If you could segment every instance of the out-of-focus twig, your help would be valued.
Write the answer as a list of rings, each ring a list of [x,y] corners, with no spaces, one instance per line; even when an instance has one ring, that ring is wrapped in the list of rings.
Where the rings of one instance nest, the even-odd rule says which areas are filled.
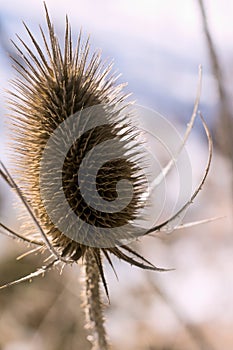
[[[204,32],[208,48],[210,60],[212,65],[213,72],[216,78],[218,91],[220,98],[220,108],[219,113],[220,119],[217,126],[216,130],[217,134],[217,139],[220,146],[223,151],[229,158],[231,162],[232,169],[233,171],[233,115],[230,108],[227,95],[225,88],[223,73],[221,67],[220,61],[210,31],[206,12],[204,2],[203,0],[198,0],[198,2],[200,9]],[[233,181],[232,183],[232,192],[233,190]]]
[[[197,347],[197,349],[202,350],[215,350],[215,349],[214,345],[209,342],[200,327],[188,321],[184,314],[171,298],[165,292],[158,283],[155,282],[154,277],[153,280],[151,275],[147,273],[147,278],[149,285],[154,292],[158,295],[160,296],[164,303],[168,305],[169,308],[173,313],[176,318],[184,328],[189,335],[193,342]]]

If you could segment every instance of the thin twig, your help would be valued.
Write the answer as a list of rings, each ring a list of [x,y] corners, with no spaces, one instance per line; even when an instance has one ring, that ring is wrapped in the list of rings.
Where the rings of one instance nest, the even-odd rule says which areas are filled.
[[[153,192],[155,188],[159,186],[160,184],[172,169],[175,164],[177,161],[182,151],[185,147],[190,134],[193,128],[194,124],[197,115],[201,94],[202,74],[202,67],[203,66],[199,65],[198,80],[197,92],[192,114],[187,126],[184,137],[175,157],[172,157],[172,158],[162,170],[160,174],[154,179],[150,187],[150,192]]]
[[[27,242],[31,244],[42,246],[44,244],[41,242],[36,240],[30,239],[18,233],[5,225],[1,222],[0,223],[0,232],[14,239],[19,239],[25,242]],[[4,232],[1,231],[1,227],[4,231]]]
[[[201,328],[193,323],[189,322],[181,310],[175,303],[167,294],[161,286],[152,279],[151,275],[147,273],[147,279],[149,283],[150,286],[155,293],[160,296],[163,301],[167,304],[177,319],[182,325],[190,336],[193,341],[197,346],[198,350],[215,350],[215,348],[213,344],[212,344],[207,340],[205,335]]]
[[[204,219],[196,221],[189,222],[187,223],[183,223],[178,226],[175,227],[174,230],[175,231],[190,228],[197,226],[198,226],[209,223],[214,222],[218,220],[226,218],[226,216],[221,216],[217,217],[213,217],[206,219]],[[156,232],[157,233],[152,233],[148,234],[149,237],[156,238],[158,237],[158,233]],[[166,228],[160,230],[161,233],[166,232]]]
[[[207,163],[205,171],[203,176],[199,184],[195,190],[191,197],[182,207],[182,208],[167,220],[156,226],[151,228],[143,234],[146,235],[152,232],[159,231],[163,228],[166,228],[167,225],[171,225],[173,221],[181,215],[192,203],[202,188],[204,184],[210,169],[211,159],[212,161],[213,145],[212,138],[210,134],[209,130],[201,113],[199,111],[199,116],[201,119],[208,141],[208,151],[209,151]]]
[[[54,248],[50,242],[39,222],[35,215],[34,215],[33,211],[31,207],[24,196],[21,190],[16,183],[10,174],[6,167],[0,159],[0,165],[3,170],[0,169],[0,174],[10,187],[14,189],[18,196],[21,201],[27,210],[29,215],[30,215],[32,220],[39,231],[43,240],[44,240],[45,244],[50,252],[57,258],[55,259],[65,262],[73,262],[66,259],[65,259],[61,256],[59,254]]]
[[[215,129],[216,129],[218,142],[225,154],[229,157],[233,171],[233,121],[232,117],[233,117],[229,104],[227,93],[225,87],[223,73],[221,67],[220,59],[219,59],[215,45],[209,28],[207,16],[203,0],[198,0],[198,2],[200,9],[203,27],[206,40],[209,52],[210,61],[211,63],[213,72],[216,78],[218,91],[220,98],[220,108],[219,113],[220,121]],[[233,190],[233,179],[232,181],[232,192]]]
[[[11,286],[19,284],[22,282],[29,281],[36,277],[40,275],[44,275],[46,271],[50,269],[52,267],[56,265],[59,261],[60,260],[56,259],[52,261],[52,262],[45,266],[43,266],[36,271],[25,276],[17,280],[15,280],[11,282],[4,284],[6,285],[0,286],[0,290],[3,289],[7,288]]]

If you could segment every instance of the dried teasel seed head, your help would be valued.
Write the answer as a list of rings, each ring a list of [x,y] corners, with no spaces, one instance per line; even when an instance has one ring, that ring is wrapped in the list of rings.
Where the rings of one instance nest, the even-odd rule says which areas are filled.
[[[51,219],[46,210],[41,196],[40,179],[41,160],[48,141],[59,126],[77,113],[93,106],[110,106],[111,112],[108,116],[108,125],[99,125],[86,132],[68,149],[62,169],[62,186],[65,197],[73,213],[78,217],[92,226],[91,239],[95,243],[95,231],[99,228],[117,228],[117,233],[123,232],[121,238],[127,237],[124,231],[124,225],[131,222],[137,217],[138,211],[144,204],[142,197],[146,189],[146,182],[138,162],[143,157],[137,144],[138,130],[132,126],[130,116],[124,111],[127,105],[124,101],[126,97],[122,91],[122,86],[115,86],[116,77],[111,74],[111,65],[104,69],[98,52],[89,58],[89,42],[82,43],[81,33],[78,38],[76,49],[73,50],[70,25],[67,19],[63,54],[48,13],[45,6],[49,37],[49,41],[41,28],[44,49],[40,47],[37,41],[25,24],[25,27],[33,45],[33,51],[19,38],[23,49],[14,44],[23,61],[13,58],[19,76],[13,83],[17,91],[11,92],[12,126],[14,138],[14,150],[17,158],[15,166],[18,184],[23,194],[33,209],[36,217],[52,245],[61,256],[76,261],[85,255],[87,249],[91,248],[102,276],[102,267],[100,255],[100,248],[110,264],[109,252],[133,265],[143,268],[157,269],[141,256],[122,243],[118,245],[118,237],[114,235],[114,244],[108,244],[102,248],[80,242],[63,233]],[[133,192],[132,197],[127,206],[118,212],[105,213],[94,209],[83,200],[77,180],[80,164],[84,156],[88,156],[88,152],[103,141],[111,139],[119,141],[117,148],[122,157],[114,157],[116,150],[112,149],[112,157],[99,168],[96,178],[96,188],[100,197],[110,204],[117,198],[116,186],[119,181],[125,179],[131,182]],[[46,183],[46,191],[51,197],[55,194],[50,191],[50,184]],[[98,118],[98,114],[86,116],[86,118]],[[137,259],[127,255],[124,251],[134,255]],[[81,112],[76,118],[85,118]],[[91,233],[84,230],[83,235]],[[51,166],[48,173],[54,171]],[[64,212],[62,216],[66,217],[68,213]],[[88,173],[86,177],[88,184]]]

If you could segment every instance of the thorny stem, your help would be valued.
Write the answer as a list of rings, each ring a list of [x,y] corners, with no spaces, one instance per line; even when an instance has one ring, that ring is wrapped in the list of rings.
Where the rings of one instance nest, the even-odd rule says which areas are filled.
[[[98,267],[96,263],[95,257],[90,249],[87,249],[85,256],[84,268],[85,280],[84,279],[85,287],[83,295],[84,303],[83,305],[85,311],[86,319],[86,327],[89,331],[91,335],[88,338],[92,344],[92,350],[108,350],[110,349],[109,345],[107,341],[106,332],[104,322],[103,309],[103,305],[101,301],[100,281],[100,277]]]

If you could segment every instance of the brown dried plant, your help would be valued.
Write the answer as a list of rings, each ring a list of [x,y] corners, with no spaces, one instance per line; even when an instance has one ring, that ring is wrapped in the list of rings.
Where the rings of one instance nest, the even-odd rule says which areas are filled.
[[[92,332],[92,339],[93,349],[99,349],[104,350],[109,348],[105,330],[101,298],[100,281],[102,281],[107,297],[109,294],[101,260],[105,258],[114,270],[110,255],[111,254],[128,263],[139,268],[156,271],[167,271],[155,266],[129,246],[125,245],[103,248],[93,247],[79,243],[63,234],[52,222],[43,205],[40,192],[39,169],[43,151],[50,136],[57,127],[61,123],[71,115],[87,107],[105,103],[116,105],[124,102],[127,96],[122,93],[122,86],[115,85],[117,77],[111,74],[111,65],[105,67],[101,62],[100,55],[97,51],[90,59],[88,39],[83,45],[81,34],[79,35],[76,49],[73,50],[70,25],[67,18],[66,23],[64,50],[63,54],[59,42],[56,36],[45,4],[46,17],[49,36],[49,42],[40,26],[45,51],[41,48],[29,29],[24,25],[34,47],[35,53],[19,36],[23,49],[14,43],[21,59],[12,58],[19,76],[13,83],[15,88],[11,93],[11,122],[14,140],[14,151],[17,156],[14,166],[14,179],[1,161],[0,174],[6,182],[17,194],[26,208],[38,232],[36,235],[32,229],[20,234],[0,222],[0,228],[11,237],[15,237],[34,246],[43,254],[46,250],[49,254],[46,264],[31,274],[10,283],[5,284],[2,288],[22,282],[43,274],[52,267],[58,265],[62,266],[80,261],[85,268],[85,307],[88,325]],[[117,122],[111,124],[107,131],[100,128],[97,133],[93,133],[80,144],[74,144],[69,156],[66,160],[64,182],[64,191],[71,207],[78,216],[83,214],[86,219],[93,214],[88,206],[80,205],[80,199],[74,186],[76,174],[78,170],[78,163],[85,152],[85,147],[93,147],[100,137],[108,139],[114,136],[119,132]],[[117,215],[108,217],[96,212],[93,221],[96,226],[101,224],[106,226],[128,222],[134,218],[141,204],[140,197],[144,191],[144,184],[134,159],[130,155],[125,162],[118,160],[108,166],[117,172],[115,180],[111,177],[110,182],[125,178],[131,181],[134,191],[134,196],[126,210]],[[146,231],[143,235],[148,235],[165,227],[184,211],[192,202],[199,192],[206,179],[210,165],[212,153],[212,142],[208,129],[202,116],[200,115],[209,143],[209,156],[205,172],[199,185],[189,200],[177,213],[161,224]],[[191,131],[196,117],[200,94],[200,83],[198,93],[192,115],[180,151],[184,146]],[[135,131],[132,127],[121,133],[122,141],[125,136],[127,141],[135,138]],[[110,186],[107,192],[102,188],[105,199],[110,201],[115,198],[115,189]],[[171,169],[174,163],[174,159],[166,167],[165,174]],[[100,178],[100,188],[106,184],[102,184]]]

